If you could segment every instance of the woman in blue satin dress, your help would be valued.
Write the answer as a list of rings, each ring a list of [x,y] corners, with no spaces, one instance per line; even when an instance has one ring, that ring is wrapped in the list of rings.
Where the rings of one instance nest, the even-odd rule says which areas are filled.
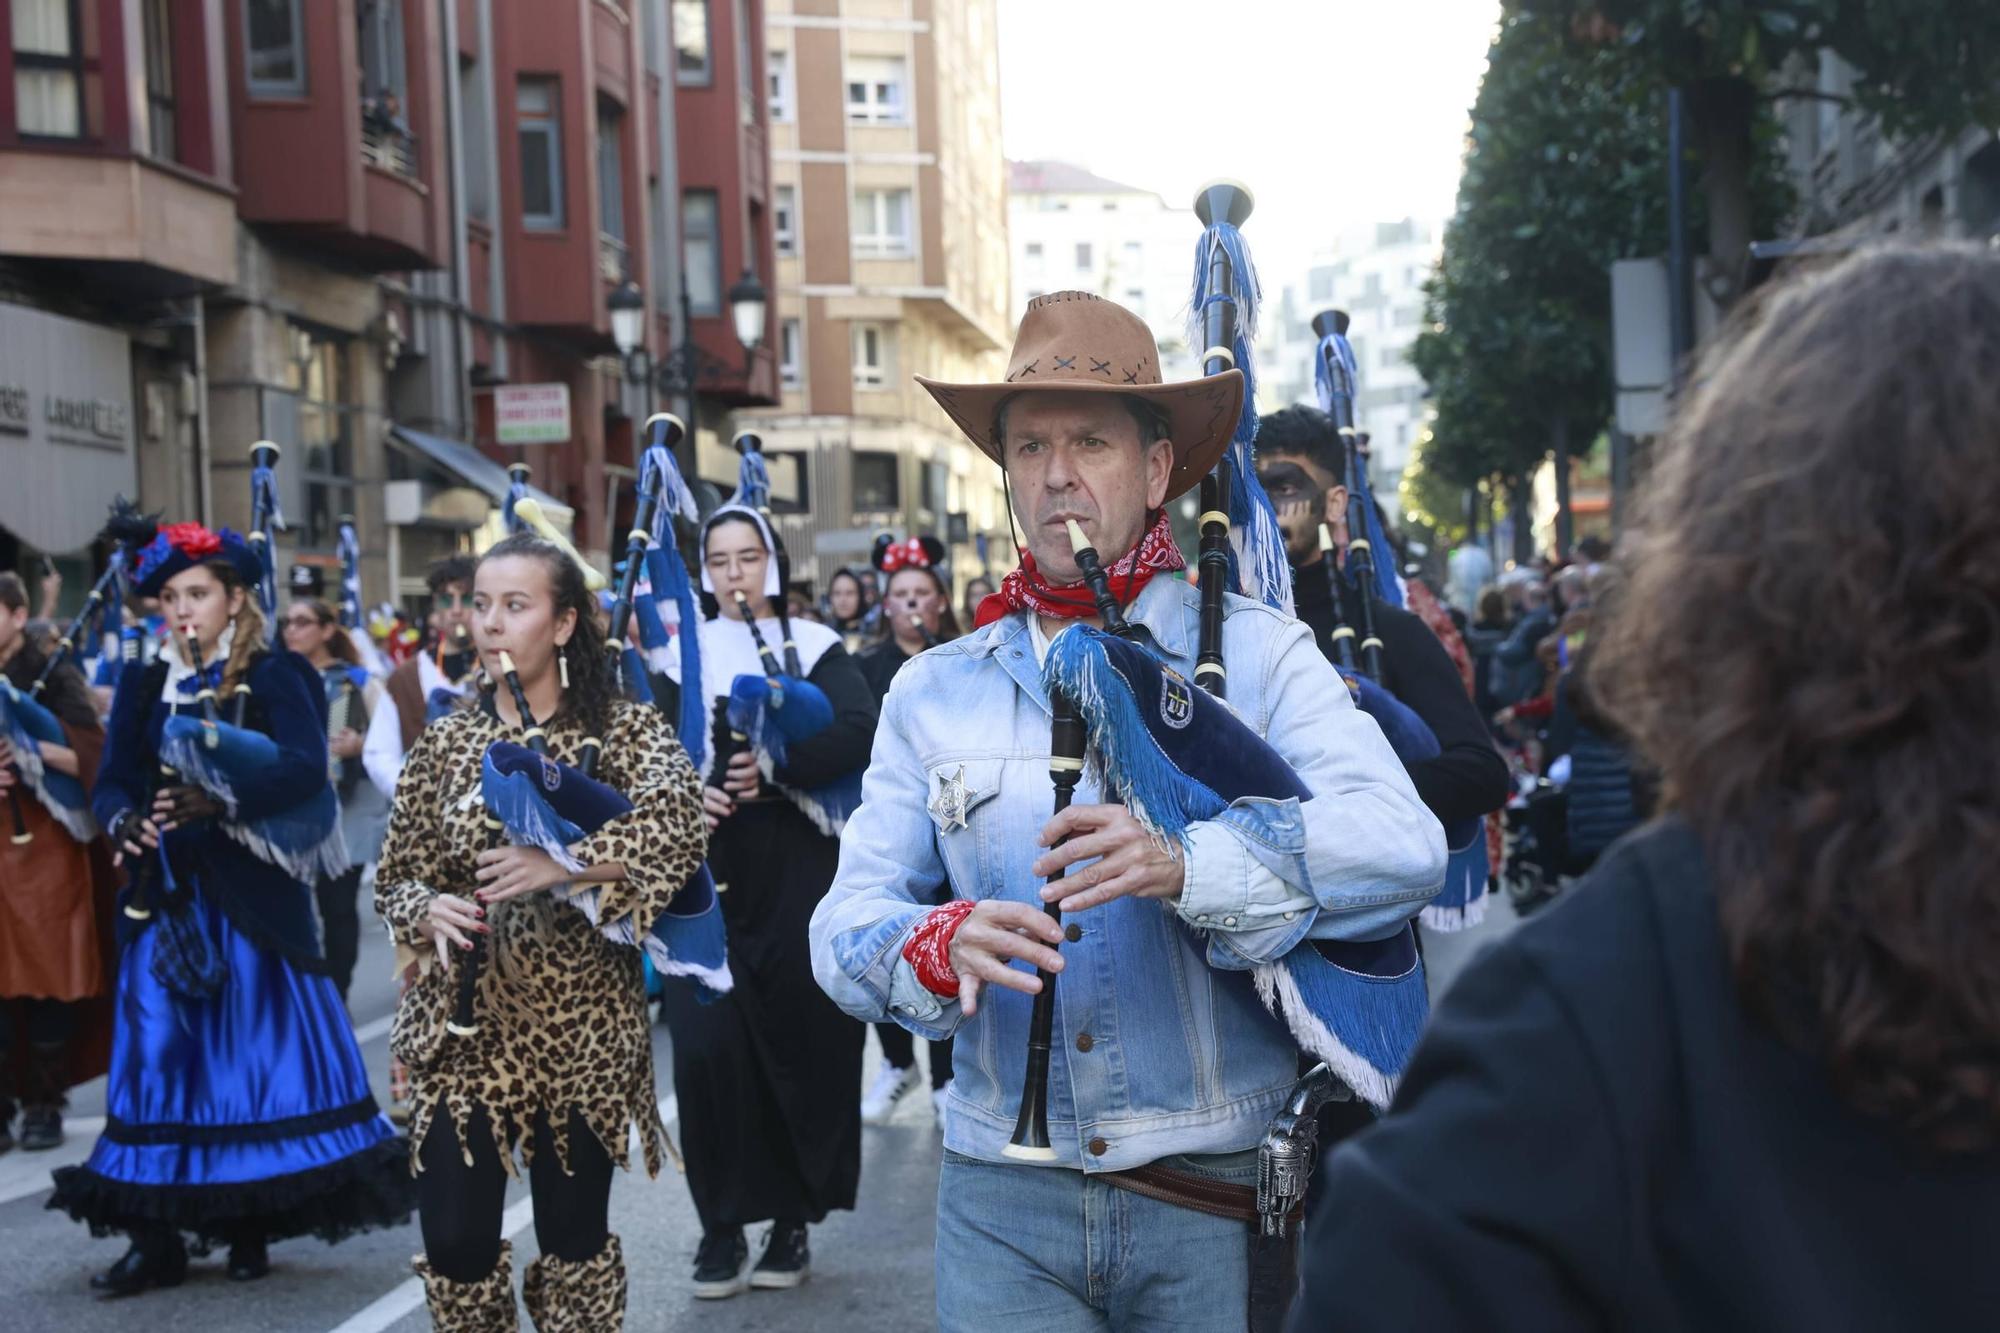
[[[259,563],[237,534],[182,523],[164,529],[138,559],[137,593],[158,597],[174,632],[157,662],[119,678],[93,808],[134,881],[120,898],[126,943],[118,979],[106,1129],[85,1165],[58,1171],[51,1206],[89,1224],[94,1234],[126,1233],[132,1248],[91,1286],[110,1296],[176,1285],[186,1276],[186,1236],[229,1244],[229,1277],[248,1281],[268,1272],[267,1242],[310,1233],[332,1242],[361,1229],[406,1221],[413,1207],[406,1146],[376,1107],[344,1006],[324,967],[307,862],[337,854],[337,833],[325,847],[296,845],[327,785],[324,695],[316,675],[295,653],[267,651],[263,616],[252,593]],[[162,739],[171,717],[200,717],[203,690],[215,690],[229,719],[238,686],[250,689],[243,725],[276,745],[276,761],[217,796],[179,775],[162,774]],[[198,667],[185,646],[190,628],[198,644]]]

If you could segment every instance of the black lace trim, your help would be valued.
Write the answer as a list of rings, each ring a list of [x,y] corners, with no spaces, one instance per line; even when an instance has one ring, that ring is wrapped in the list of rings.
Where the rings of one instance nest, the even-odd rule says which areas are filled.
[[[97,1237],[162,1225],[211,1242],[230,1242],[240,1237],[257,1236],[273,1241],[310,1234],[331,1243],[366,1230],[406,1225],[415,1209],[414,1181],[410,1173],[407,1140],[399,1136],[382,1141],[357,1154],[308,1171],[256,1181],[210,1185],[143,1186],[110,1179],[79,1165],[55,1171],[55,1189],[46,1206],[87,1224]]]
[[[166,1122],[135,1123],[108,1116],[102,1136],[115,1143],[136,1146],[166,1144],[228,1144],[277,1141],[333,1131],[368,1121],[380,1111],[372,1094],[346,1105],[284,1119],[242,1124],[206,1124]]]

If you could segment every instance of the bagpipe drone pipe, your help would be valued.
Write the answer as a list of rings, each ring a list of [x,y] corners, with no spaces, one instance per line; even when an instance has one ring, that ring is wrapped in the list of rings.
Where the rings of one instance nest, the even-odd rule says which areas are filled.
[[[861,800],[862,771],[851,771],[820,787],[806,788],[781,784],[774,775],[786,765],[789,746],[817,735],[833,724],[836,711],[824,692],[805,677],[782,605],[790,573],[789,556],[770,519],[769,500],[770,482],[758,435],[744,431],[734,441],[741,455],[738,489],[723,508],[743,511],[755,517],[772,550],[776,568],[775,590],[767,593],[786,630],[783,664],[763,636],[743,594],[736,593],[737,608],[756,650],[763,672],[738,674],[732,681],[725,709],[726,744],[755,750],[763,777],[780,788],[822,833],[836,838]],[[730,755],[718,752],[715,771],[723,771]]]
[[[1376,631],[1377,605],[1403,606],[1403,595],[1393,569],[1377,558],[1388,547],[1374,500],[1355,422],[1357,363],[1346,333],[1349,323],[1346,312],[1331,310],[1314,315],[1310,326],[1319,339],[1314,376],[1320,406],[1338,429],[1343,447],[1349,537],[1345,572],[1335,559],[1331,534],[1323,527],[1320,547],[1336,617],[1332,637],[1340,672],[1358,707],[1375,719],[1398,757],[1406,766],[1436,757],[1442,751],[1433,729],[1383,685],[1383,645]],[[1463,930],[1483,920],[1490,871],[1484,818],[1454,821],[1444,826],[1449,856],[1444,886],[1420,914],[1424,926],[1441,931]],[[1361,653],[1354,653],[1355,630],[1339,619],[1343,582],[1357,591],[1361,622]]]
[[[482,760],[482,799],[497,836],[510,844],[538,847],[570,871],[584,869],[569,847],[633,808],[629,797],[595,777],[602,745],[594,738],[583,743],[577,765],[563,764],[544,752],[545,741],[512,672],[511,659],[503,659],[503,677],[524,723],[526,744],[496,740]],[[585,885],[558,890],[558,895],[582,911],[609,941],[641,949],[649,965],[661,975],[690,977],[703,1003],[732,988],[724,932],[713,879],[705,865],[697,869],[661,915],[642,929],[630,916],[604,921],[599,911],[600,889]],[[621,678],[635,702],[651,703],[642,663],[638,667],[639,690],[633,691],[632,648],[623,640],[625,608],[640,604],[653,619],[652,590],[670,580],[664,556],[653,565],[662,571],[642,592],[637,579],[647,551],[634,563],[634,548],[653,540],[655,515],[670,540],[672,519],[686,490],[669,452],[682,427],[676,418],[661,413],[648,421],[638,517],[628,543],[627,566],[614,603],[609,651],[619,660]],[[522,494],[511,507],[516,521],[566,551],[571,549],[531,497]],[[462,977],[453,1031],[476,1030],[471,987]],[[525,473],[516,476],[525,491]]]

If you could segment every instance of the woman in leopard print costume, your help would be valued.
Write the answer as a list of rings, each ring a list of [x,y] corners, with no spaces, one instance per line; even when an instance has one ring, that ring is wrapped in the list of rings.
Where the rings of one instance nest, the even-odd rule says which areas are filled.
[[[423,732],[405,763],[376,884],[376,907],[392,927],[401,958],[425,964],[397,1011],[391,1047],[413,1073],[412,1141],[426,1254],[417,1260],[436,1328],[485,1332],[517,1328],[509,1249],[499,1236],[506,1177],[527,1164],[542,1255],[526,1271],[522,1296],[539,1330],[610,1330],[623,1322],[625,1275],[620,1242],[606,1227],[611,1166],[628,1166],[628,1127],[637,1127],[648,1174],[657,1174],[667,1141],[658,1116],[640,951],[605,934],[628,917],[644,931],[703,859],[706,842],[698,777],[658,710],[621,700],[579,566],[552,545],[521,535],[494,546],[476,570],[472,629],[488,678],[497,678],[500,651],[511,653],[530,708],[546,729],[549,756],[573,765],[587,736],[603,738],[599,778],[627,794],[634,807],[570,847],[586,870],[573,874],[538,848],[490,846],[479,799],[482,758],[492,741],[520,737],[523,727],[510,694],[491,690]],[[445,1033],[457,974],[476,934],[489,946],[477,983],[478,1032],[468,1036]],[[594,894],[594,914],[571,899]]]

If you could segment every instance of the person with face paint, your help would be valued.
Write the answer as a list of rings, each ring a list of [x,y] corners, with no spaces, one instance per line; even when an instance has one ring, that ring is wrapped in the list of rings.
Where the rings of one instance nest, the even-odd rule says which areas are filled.
[[[334,1242],[359,1230],[406,1222],[412,1205],[406,1146],[377,1108],[345,1008],[326,970],[311,887],[299,874],[300,855],[276,846],[271,826],[317,803],[327,789],[328,756],[323,686],[312,668],[293,652],[268,650],[264,617],[253,592],[262,562],[238,534],[185,522],[164,528],[137,556],[134,592],[158,600],[172,632],[155,663],[120,674],[91,805],[131,880],[122,905],[127,936],[116,983],[117,1021],[107,1091],[107,1125],[86,1164],[57,1171],[50,1205],[104,1233],[129,1234],[131,1250],[90,1286],[117,1297],[183,1282],[189,1257],[182,1235],[229,1246],[229,1278],[253,1281],[269,1272],[267,1242],[307,1234]],[[269,737],[279,760],[258,782],[240,784],[226,801],[163,766],[162,751],[170,720],[202,719],[217,699],[235,700],[239,684],[249,688],[239,728]]]
[[[957,638],[960,631],[950,604],[949,590],[937,567],[944,557],[944,545],[933,537],[913,537],[906,542],[878,544],[873,563],[888,579],[883,605],[892,636],[864,651],[858,660],[880,705],[903,666],[926,649]],[[862,1118],[869,1123],[886,1123],[898,1101],[918,1085],[912,1035],[897,1023],[885,1022],[874,1024],[884,1059],[862,1100]],[[948,1038],[929,1042],[932,1097],[937,1122],[943,1124],[952,1072],[952,1041]]]
[[[694,1261],[694,1295],[705,1300],[729,1297],[750,1288],[795,1288],[811,1271],[807,1228],[835,1209],[853,1209],[860,1172],[861,1120],[852,1090],[860,1084],[865,1028],[842,1014],[814,983],[806,938],[807,922],[832,880],[839,853],[837,831],[807,793],[865,768],[877,718],[874,694],[833,628],[790,619],[781,596],[781,548],[763,512],[734,500],[709,516],[701,535],[702,589],[715,609],[698,628],[702,688],[711,698],[714,764],[703,793],[711,832],[709,858],[727,931],[734,990],[703,1005],[686,979],[668,978],[661,1007],[671,1032],[688,1184],[704,1233]],[[733,738],[725,717],[732,684],[740,676],[765,677],[758,637],[789,675],[822,690],[833,710],[831,726],[787,746],[781,763]],[[655,685],[666,715],[678,715],[679,663]],[[743,1228],[771,1221],[761,1256],[754,1255]]]
[[[607,1226],[613,1166],[628,1166],[635,1136],[648,1174],[656,1174],[670,1149],[657,1104],[641,951],[632,941],[660,915],[702,860],[705,840],[695,771],[660,712],[624,699],[582,568],[571,554],[533,534],[516,534],[490,548],[471,578],[470,624],[489,684],[474,701],[424,728],[403,767],[376,881],[375,904],[397,941],[399,962],[417,962],[421,974],[400,1001],[391,1043],[414,1077],[410,1128],[425,1253],[416,1261],[435,1329],[465,1333],[518,1327],[510,1248],[501,1231],[508,1177],[529,1176],[540,1255],[525,1271],[520,1295],[538,1329],[617,1330],[623,1323],[627,1287],[622,1242]],[[630,808],[566,847],[572,866],[538,846],[494,845],[481,796],[489,748],[525,739],[545,742],[547,759],[575,770],[588,741],[602,741],[594,777],[630,799]],[[474,975],[471,1025],[452,1026],[461,975]]]
[[[1331,637],[1337,623],[1360,626],[1360,591],[1347,578],[1331,579],[1321,558],[1320,529],[1328,528],[1336,554],[1346,549],[1348,498],[1339,436],[1330,417],[1315,408],[1295,405],[1261,418],[1257,438],[1258,475],[1277,513],[1293,572],[1296,615],[1313,629],[1314,641],[1331,662],[1337,660]],[[1437,756],[1407,765],[1410,778],[1427,807],[1445,824],[1478,817],[1504,806],[1509,794],[1508,770],[1445,647],[1417,615],[1377,602],[1373,610],[1376,635],[1383,641],[1384,687],[1433,729],[1441,748]]]

